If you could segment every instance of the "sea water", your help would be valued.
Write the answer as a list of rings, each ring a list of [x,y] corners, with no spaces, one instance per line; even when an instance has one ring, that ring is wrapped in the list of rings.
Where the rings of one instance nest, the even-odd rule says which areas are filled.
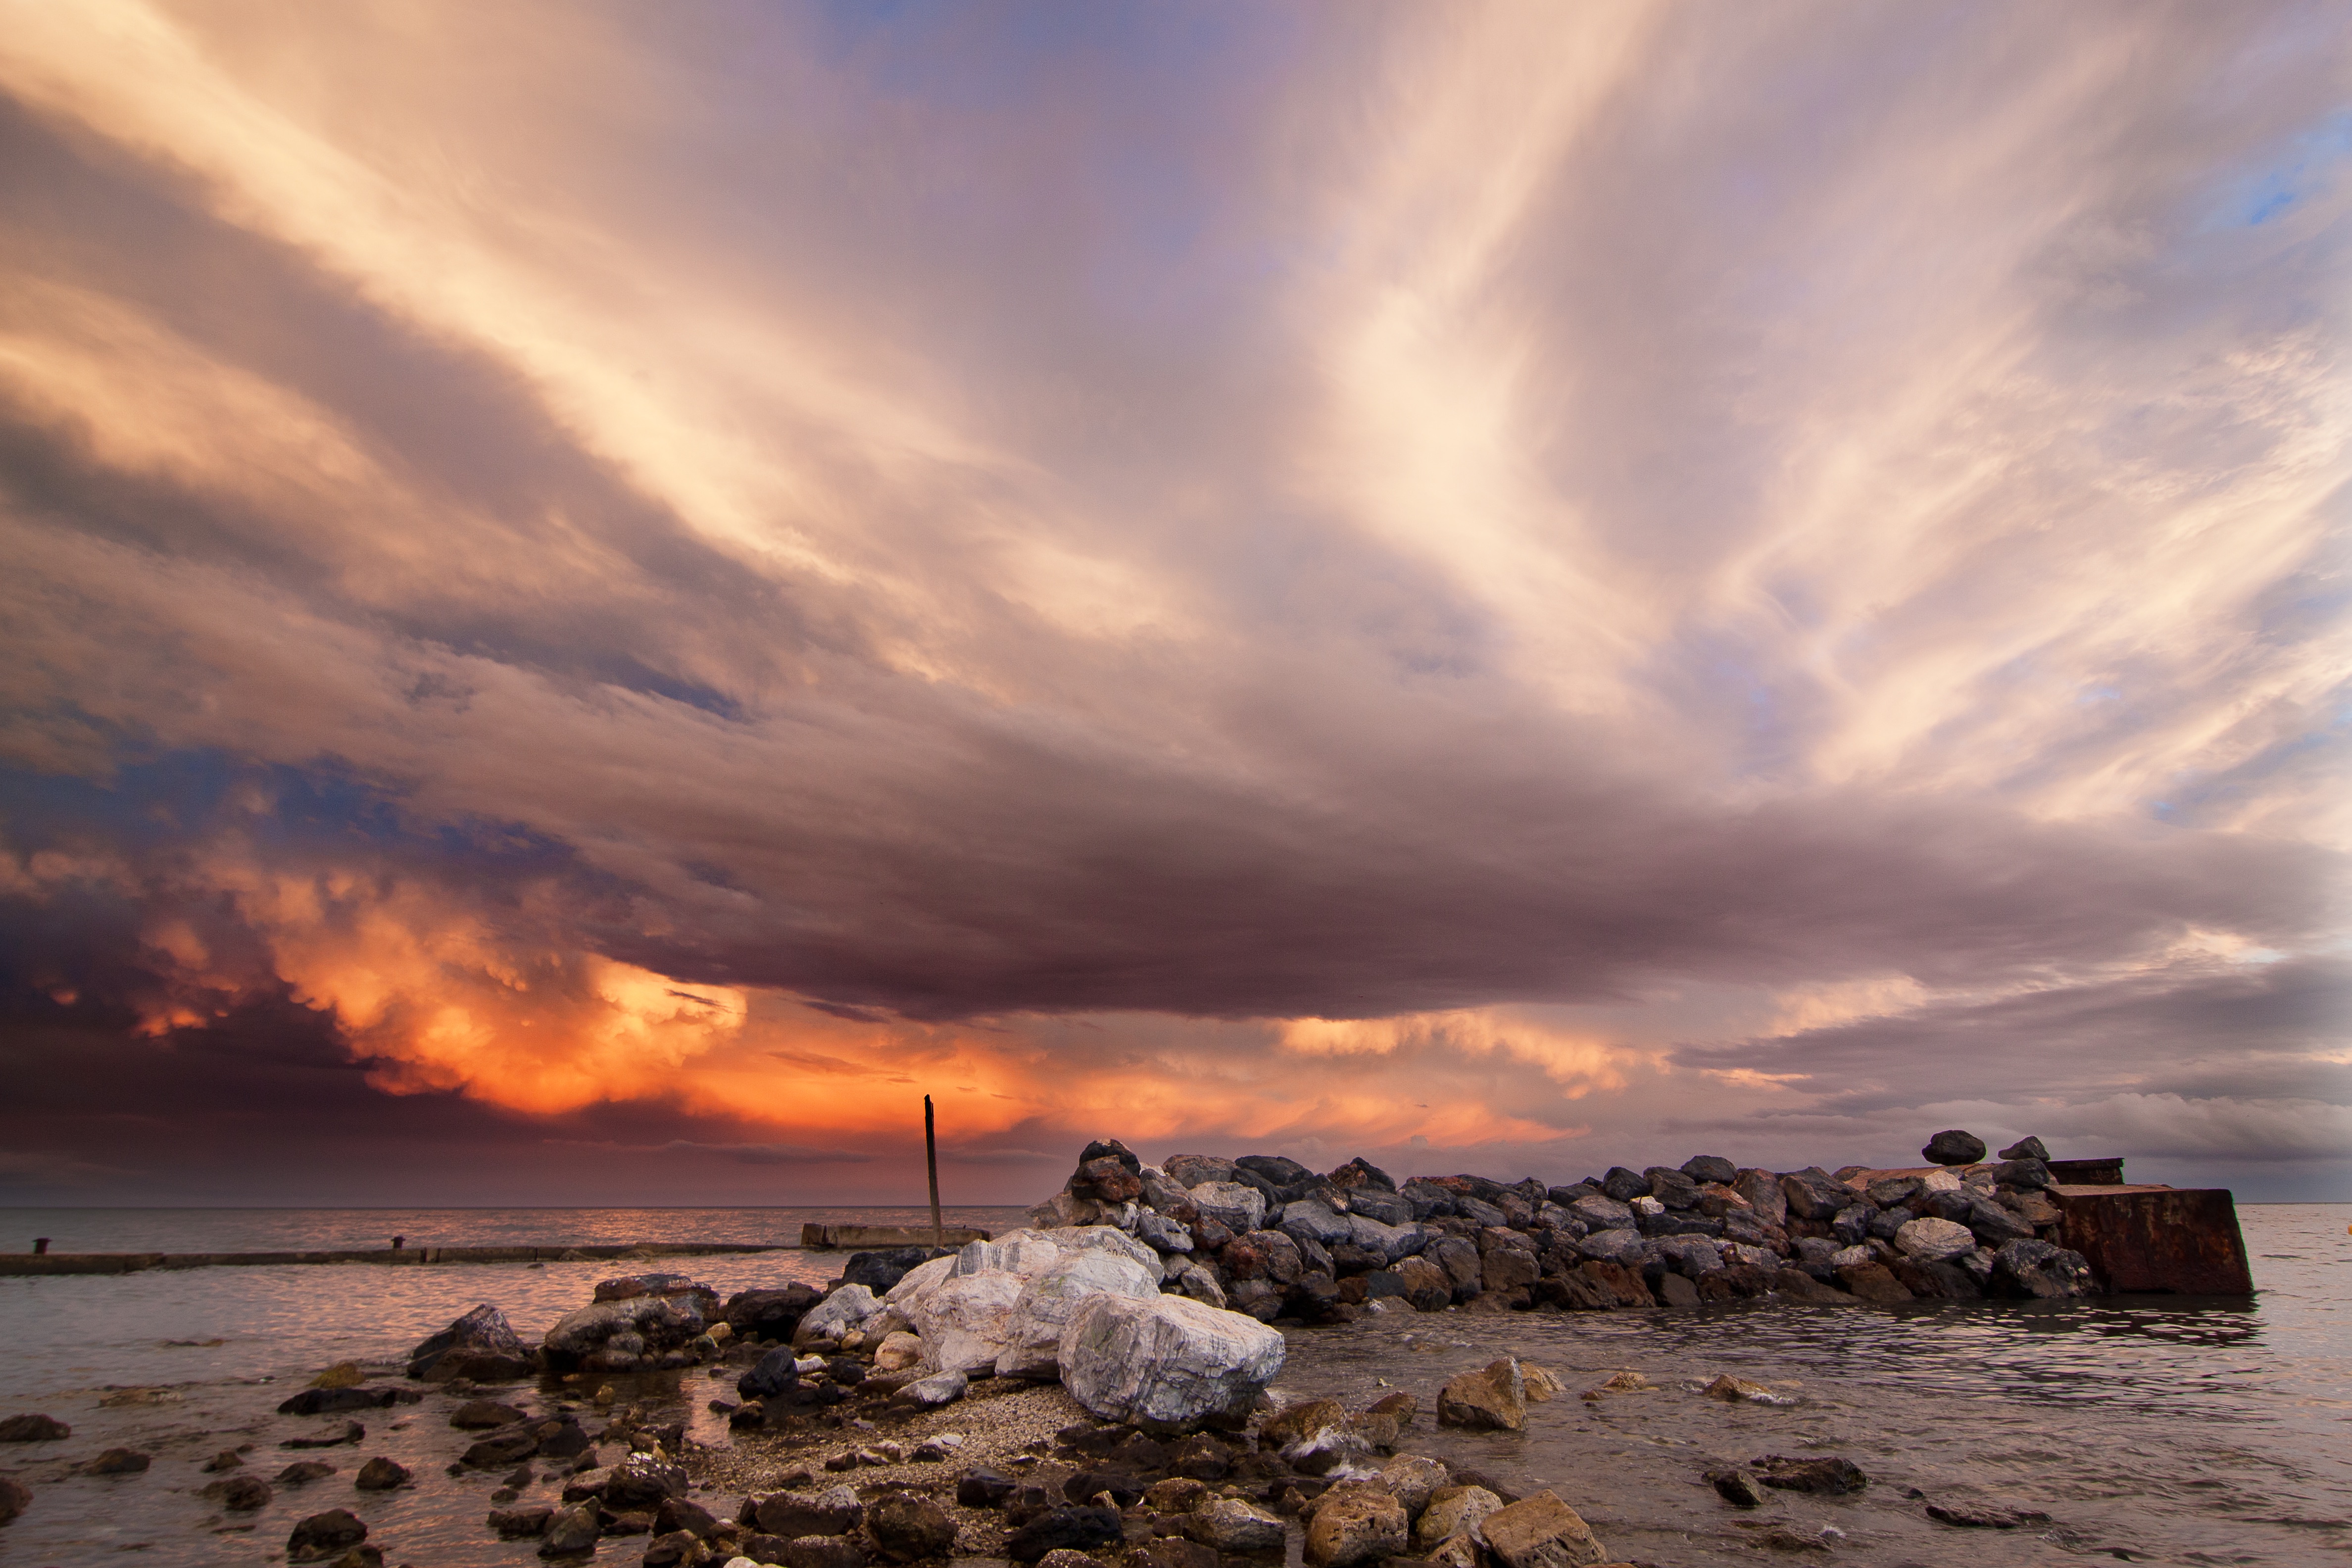
[[[1665,1565],[1757,1561],[1768,1533],[1821,1542],[1825,1563],[1916,1565],[2107,1562],[2309,1564],[2352,1559],[2352,1205],[2251,1205],[2240,1211],[2259,1291],[2250,1301],[2140,1296],[2084,1302],[1811,1307],[1766,1302],[1670,1312],[1388,1314],[1338,1327],[1294,1330],[1279,1390],[1360,1402],[1393,1387],[1416,1394],[1423,1411],[1403,1446],[1475,1467],[1517,1491],[1549,1485],[1585,1514],[1614,1555]],[[595,1282],[633,1267],[687,1270],[723,1292],[837,1276],[842,1254],[787,1251],[614,1264],[284,1267],[0,1279],[0,1415],[41,1409],[73,1426],[68,1440],[0,1450],[0,1468],[35,1489],[32,1509],[0,1532],[0,1563],[279,1563],[294,1521],[327,1508],[352,1508],[394,1564],[535,1564],[535,1542],[499,1542],[482,1525],[496,1477],[443,1474],[460,1444],[436,1401],[357,1414],[369,1434],[359,1447],[294,1454],[277,1445],[327,1423],[275,1415],[277,1403],[340,1360],[390,1368],[415,1342],[483,1300],[499,1305],[528,1340],[589,1299]],[[412,1245],[793,1240],[803,1220],[927,1224],[928,1210],[645,1210],[373,1211],[0,1210],[0,1247],[47,1235],[58,1250],[260,1250]],[[1434,1395],[1446,1378],[1508,1352],[1555,1370],[1568,1392],[1532,1409],[1525,1434],[1471,1434],[1433,1427]],[[1838,1500],[1780,1493],[1752,1515],[1723,1504],[1704,1472],[1767,1454],[1845,1456],[1871,1477],[1865,1491]],[[247,1469],[266,1479],[292,1458],[321,1457],[340,1470],[247,1516],[226,1516],[200,1499],[205,1458],[247,1442]],[[697,1441],[728,1441],[709,1398],[727,1390],[698,1370],[628,1381],[625,1397],[688,1422]],[[1954,1529],[1927,1516],[1937,1502],[2045,1513],[2050,1521],[2004,1531]],[[377,1453],[415,1470],[416,1484],[389,1494],[355,1492],[350,1476]],[[79,1477],[77,1464],[117,1444],[155,1456],[142,1476]],[[1786,1403],[1724,1405],[1695,1389],[1722,1372],[1768,1385]],[[1578,1397],[1620,1368],[1643,1372],[1654,1393]],[[957,1208],[948,1222],[1009,1229],[1021,1210]],[[597,1560],[634,1563],[642,1541],[605,1542]]]

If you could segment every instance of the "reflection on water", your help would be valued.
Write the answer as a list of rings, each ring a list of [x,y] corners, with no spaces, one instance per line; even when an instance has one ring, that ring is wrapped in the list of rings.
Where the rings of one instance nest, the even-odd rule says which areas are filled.
[[[1294,1334],[1284,1387],[1360,1398],[1383,1380],[1419,1394],[1426,1412],[1444,1378],[1508,1350],[1559,1370],[1572,1393],[1537,1410],[1525,1436],[1415,1430],[1413,1447],[1486,1469],[1515,1486],[1552,1485],[1586,1512],[1616,1554],[1664,1564],[1753,1561],[1756,1534],[1699,1479],[1706,1468],[1771,1452],[1845,1454],[1873,1477],[1860,1498],[1820,1500],[1776,1493],[1761,1521],[1843,1531],[1828,1561],[1894,1565],[2135,1560],[2297,1564],[2352,1561],[2352,1249],[2347,1205],[2260,1205],[2242,1213],[2263,1293],[2253,1303],[2137,1298],[2096,1303],[1834,1309],[1735,1305],[1686,1313],[1408,1315]],[[362,1415],[369,1440],[326,1455],[340,1475],[279,1497],[256,1519],[226,1519],[200,1502],[201,1461],[222,1447],[255,1442],[248,1464],[266,1478],[292,1458],[275,1445],[318,1424],[274,1415],[276,1402],[335,1360],[386,1361],[477,1301],[495,1301],[530,1337],[577,1305],[620,1265],[248,1268],[0,1281],[0,1414],[43,1408],[73,1425],[72,1438],[0,1456],[37,1493],[33,1510],[0,1533],[0,1564],[89,1563],[131,1547],[142,1563],[279,1563],[293,1520],[331,1506],[359,1511],[394,1563],[535,1564],[530,1543],[498,1543],[481,1527],[494,1478],[442,1475],[458,1445],[443,1398]],[[109,1250],[373,1245],[398,1232],[416,1245],[519,1240],[760,1239],[829,1216],[917,1224],[928,1211],[445,1211],[446,1234],[389,1211],[45,1211],[41,1234],[73,1235],[58,1215],[89,1225]],[[785,1253],[667,1260],[726,1291],[835,1275],[841,1255]],[[1958,1532],[1930,1521],[1905,1490],[2050,1512],[2046,1531]],[[617,1383],[626,1397],[687,1413],[703,1441],[724,1442],[704,1373]],[[1723,1371],[1782,1387],[1800,1400],[1788,1407],[1718,1405],[1685,1389]],[[115,1443],[156,1455],[147,1475],[110,1479],[68,1477],[70,1466]],[[349,1477],[377,1452],[415,1468],[419,1484],[394,1494],[357,1494]],[[1629,1365],[1664,1386],[1586,1405],[1573,1394]],[[1003,1229],[1019,1212],[964,1210],[971,1222]],[[598,1559],[633,1563],[640,1544],[622,1540]],[[30,1211],[0,1211],[0,1225],[23,1230]],[[108,1389],[157,1390],[105,1405]]]

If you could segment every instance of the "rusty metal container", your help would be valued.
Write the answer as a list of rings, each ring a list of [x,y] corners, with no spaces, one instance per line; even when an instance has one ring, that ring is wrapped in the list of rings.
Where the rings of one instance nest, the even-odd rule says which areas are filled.
[[[2061,1184],[2051,1190],[2062,1214],[2064,1245],[2084,1256],[2108,1292],[2149,1292],[2247,1297],[2254,1291],[2231,1194],[2227,1189],[2177,1189],[2164,1186]]]

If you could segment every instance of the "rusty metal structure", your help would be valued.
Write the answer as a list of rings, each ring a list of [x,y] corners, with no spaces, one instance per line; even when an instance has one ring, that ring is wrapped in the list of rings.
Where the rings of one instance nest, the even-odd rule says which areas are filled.
[[[2052,1190],[2063,1215],[2063,1245],[2084,1255],[2108,1292],[2121,1294],[2153,1292],[2190,1295],[2251,1296],[2254,1289],[2231,1191],[2224,1189],[2181,1189],[2151,1185],[2062,1184]]]

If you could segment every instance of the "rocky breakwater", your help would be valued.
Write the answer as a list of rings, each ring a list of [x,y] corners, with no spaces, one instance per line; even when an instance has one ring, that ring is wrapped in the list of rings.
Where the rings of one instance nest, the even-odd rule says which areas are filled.
[[[2081,1296],[2099,1289],[2083,1258],[2061,1247],[2045,1149],[2030,1138],[1987,1163],[1982,1142],[1957,1130],[1937,1134],[1920,1168],[1765,1171],[1710,1154],[1637,1172],[1622,1166],[1575,1184],[1507,1183],[1465,1174],[1398,1181],[1360,1157],[1323,1174],[1280,1155],[1178,1155],[1149,1166],[1116,1139],[1091,1142],[1061,1191],[1031,1211],[1038,1226],[1110,1228],[1154,1254],[1165,1289],[1270,1323],[1347,1321],[1362,1313],[1402,1310],[1613,1310],[1770,1297],[1816,1303]]]

